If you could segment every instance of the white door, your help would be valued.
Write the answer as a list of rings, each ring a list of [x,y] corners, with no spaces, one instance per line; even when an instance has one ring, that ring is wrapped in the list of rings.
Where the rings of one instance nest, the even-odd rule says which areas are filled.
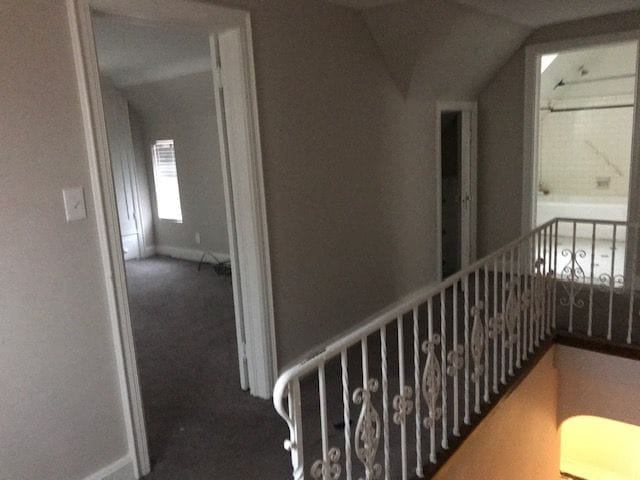
[[[103,97],[105,117],[113,178],[115,190],[124,258],[127,260],[140,258],[141,249],[138,206],[137,202],[134,165],[134,154],[127,102],[120,93],[103,80]]]
[[[247,338],[242,293],[241,269],[239,263],[239,249],[236,222],[237,214],[236,210],[235,197],[232,186],[229,144],[229,133],[227,129],[227,114],[228,102],[225,96],[225,91],[222,79],[222,70],[218,34],[211,37],[211,46],[213,77],[213,84],[216,102],[216,114],[218,125],[219,142],[222,159],[223,182],[225,191],[225,203],[229,241],[233,293],[239,368],[240,376],[240,385],[243,390],[248,390],[250,387],[249,368],[247,354]]]

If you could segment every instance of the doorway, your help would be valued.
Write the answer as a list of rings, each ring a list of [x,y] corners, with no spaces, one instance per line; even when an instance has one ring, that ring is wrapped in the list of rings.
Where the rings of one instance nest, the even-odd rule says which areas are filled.
[[[247,12],[188,0],[174,0],[170,9],[159,9],[156,1],[140,0],[134,5],[124,0],[68,0],[70,28],[78,78],[103,264],[109,297],[131,462],[137,478],[149,472],[150,466],[138,364],[136,360],[130,298],[137,293],[128,290],[125,251],[131,259],[144,257],[154,252],[187,263],[189,274],[218,274],[217,267],[231,271],[232,304],[231,329],[238,341],[235,362],[238,367],[234,389],[249,388],[253,396],[270,398],[276,371],[275,344],[266,217],[250,27]],[[171,127],[179,127],[180,116],[173,110],[163,118],[169,127],[144,132],[140,155],[130,144],[128,158],[114,165],[117,149],[110,148],[108,110],[104,108],[107,87],[104,74],[102,80],[96,47],[95,19],[104,16],[123,20],[137,28],[184,29],[204,41],[206,72],[202,70],[202,59],[186,59],[184,50],[177,54],[184,62],[177,65],[178,74],[204,74],[209,85],[208,100],[202,102],[214,116],[213,124],[198,118],[185,130],[194,130],[202,137],[216,137],[216,148],[195,146],[192,140],[181,134],[171,134]],[[214,207],[204,199],[190,199],[189,195],[195,191],[207,193],[206,188],[179,188],[186,158],[195,150],[202,152],[218,156],[223,190],[219,197],[223,198],[228,242],[228,260],[219,257],[219,251],[204,247],[209,240],[205,230],[183,229],[196,214],[187,212],[188,203],[195,203],[206,210]],[[120,119],[113,122],[122,134],[110,134],[134,144],[134,119],[135,103],[124,96],[118,100]],[[127,247],[121,226],[121,213],[141,224],[136,231],[140,248],[134,251]],[[175,68],[163,65],[155,70],[127,72],[135,81],[148,80],[147,73],[164,80],[176,74]],[[143,184],[146,177],[151,198],[152,226],[145,230]],[[156,242],[161,238],[168,238],[179,230],[186,230],[191,247]],[[137,163],[136,158],[147,158],[146,176]],[[148,57],[133,50],[130,60],[143,61]],[[157,56],[167,55],[167,49],[157,45],[153,50]],[[131,189],[119,193],[115,190],[130,182]],[[168,101],[156,98],[155,107]],[[128,134],[124,124],[124,118],[130,121]],[[212,429],[205,438],[216,438]],[[164,201],[172,191],[173,200]],[[125,38],[115,34],[115,42]],[[145,115],[140,115],[144,131]],[[185,98],[177,94],[176,103]],[[132,207],[126,214],[123,205]]]
[[[437,106],[437,126],[436,145],[438,207],[439,277],[445,278],[466,267],[475,259],[476,178],[476,139],[477,105],[471,102],[439,102]]]
[[[625,222],[632,219],[631,187],[635,168],[632,161],[636,103],[638,42],[634,39],[607,40],[595,41],[589,44],[561,45],[547,45],[528,52],[528,82],[535,90],[528,89],[527,112],[531,130],[525,129],[525,161],[531,157],[531,176],[527,178],[527,166],[525,162],[525,188],[528,197],[525,201],[524,219],[528,228],[535,227],[555,218],[602,220],[597,227],[589,222],[563,222],[559,227],[559,248],[570,247],[577,252],[584,252],[588,260],[583,267],[584,275],[597,281],[608,276],[624,275],[627,265],[626,245],[630,244]]]

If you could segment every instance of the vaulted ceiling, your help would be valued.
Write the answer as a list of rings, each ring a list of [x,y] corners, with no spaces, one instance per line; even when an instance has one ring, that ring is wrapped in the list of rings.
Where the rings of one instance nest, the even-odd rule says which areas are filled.
[[[417,88],[430,88],[437,97],[472,98],[497,70],[522,44],[527,36],[538,26],[634,8],[640,10],[640,0],[337,0],[328,1],[359,9],[395,82],[402,93],[408,95],[412,85]],[[118,18],[96,16],[94,20],[101,70],[118,86],[122,87],[210,69],[209,41],[205,32],[186,31],[182,28],[135,25]]]
[[[330,0],[359,8],[396,83],[405,96],[412,87],[427,82],[435,97],[472,98],[520,46],[535,29],[552,24],[640,8],[640,0],[444,0]]]
[[[485,13],[501,17],[518,24],[533,27],[538,27],[593,16],[597,16],[631,10],[640,9],[640,0],[504,0],[447,0],[452,3],[456,3],[468,6]],[[406,2],[411,0],[328,0],[334,3],[361,10]],[[427,5],[431,0],[423,0]]]
[[[515,23],[533,27],[537,27],[595,16],[632,10],[640,9],[640,0],[452,0],[457,3],[466,5],[480,11],[505,18]]]

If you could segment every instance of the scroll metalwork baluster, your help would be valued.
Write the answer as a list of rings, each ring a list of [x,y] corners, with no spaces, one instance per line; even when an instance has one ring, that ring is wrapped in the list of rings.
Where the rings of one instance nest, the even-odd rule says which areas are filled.
[[[433,438],[435,434],[435,427],[442,414],[442,410],[438,403],[441,386],[441,368],[434,348],[441,343],[439,334],[433,334],[432,339],[423,342],[422,347],[423,352],[427,354],[427,357],[423,371],[422,382],[422,393],[427,409],[427,414],[423,421],[425,428],[430,430]],[[432,439],[430,455],[430,462],[436,463],[435,447],[435,443]]]
[[[485,304],[481,301],[472,307],[471,312],[473,319],[473,324],[471,336],[471,354],[473,361],[473,371],[471,375],[471,379],[475,384],[475,393],[476,395],[474,409],[475,413],[480,413],[480,404],[479,400],[480,384],[484,370],[483,358],[484,350],[485,333],[482,318],[482,311]]]
[[[313,479],[326,480],[336,480],[340,478],[342,470],[340,463],[341,453],[339,449],[334,447],[329,450],[327,456],[327,460],[318,460],[312,465],[310,473]]]
[[[378,450],[381,434],[381,423],[379,415],[373,404],[371,396],[378,390],[379,386],[378,380],[372,378],[367,381],[366,387],[361,387],[355,390],[353,394],[353,400],[354,404],[362,406],[358,421],[356,425],[354,447],[356,455],[365,468],[365,476],[366,480],[372,480],[381,478],[382,474],[382,466],[376,462],[376,455]]]

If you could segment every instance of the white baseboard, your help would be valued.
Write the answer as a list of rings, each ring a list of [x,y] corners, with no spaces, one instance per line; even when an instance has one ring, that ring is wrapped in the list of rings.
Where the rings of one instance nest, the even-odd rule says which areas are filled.
[[[121,458],[85,478],[84,480],[136,480],[133,462],[128,455]]]
[[[155,248],[155,254],[169,256],[174,258],[198,262],[201,260],[202,256],[205,251],[180,247],[158,245]],[[217,263],[216,259],[219,261],[227,261],[231,258],[228,253],[223,253],[206,251],[212,255],[206,255],[204,259],[205,263]]]

